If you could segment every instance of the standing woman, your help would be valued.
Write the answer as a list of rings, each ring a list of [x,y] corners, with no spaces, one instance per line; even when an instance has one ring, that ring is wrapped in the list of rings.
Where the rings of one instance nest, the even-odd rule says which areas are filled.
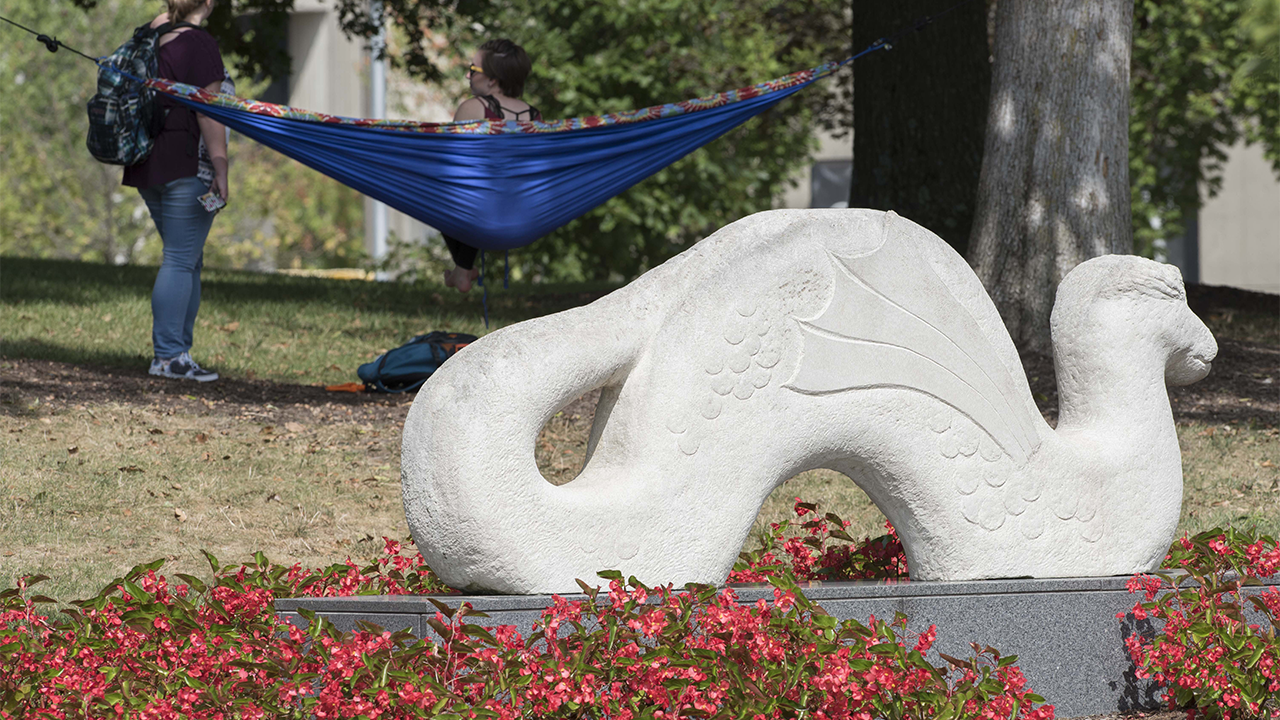
[[[463,102],[455,112],[454,121],[487,119],[526,120],[542,120],[540,111],[520,99],[523,93],[525,81],[531,70],[531,61],[523,48],[508,39],[494,39],[486,42],[477,50],[467,71],[471,92],[475,96]],[[474,266],[478,250],[445,234],[444,239],[456,266],[445,274],[444,283],[464,293],[469,291],[473,283],[479,276],[479,271]]]
[[[160,106],[169,109],[162,130],[155,138],[152,153],[141,163],[125,168],[123,184],[137,188],[148,208],[163,242],[163,258],[152,293],[154,358],[149,369],[151,375],[208,382],[219,379],[217,373],[199,366],[191,357],[193,330],[200,303],[203,250],[215,213],[205,209],[199,198],[211,191],[226,201],[229,197],[226,130],[223,125],[163,96],[158,97]],[[180,27],[159,37],[158,76],[218,93],[226,74],[217,44],[209,33],[198,27]],[[167,0],[168,11],[152,21],[151,28],[178,21],[200,26],[210,15],[216,0]],[[212,169],[211,182],[199,179],[202,143]]]

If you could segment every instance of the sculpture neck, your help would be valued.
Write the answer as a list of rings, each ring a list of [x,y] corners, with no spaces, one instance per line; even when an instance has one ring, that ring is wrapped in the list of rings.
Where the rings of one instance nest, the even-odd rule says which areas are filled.
[[[1091,347],[1084,353],[1055,352],[1055,366],[1059,391],[1059,430],[1101,430],[1142,428],[1151,432],[1172,432],[1173,424],[1172,412],[1165,383],[1165,360],[1154,349],[1135,347],[1133,343]]]

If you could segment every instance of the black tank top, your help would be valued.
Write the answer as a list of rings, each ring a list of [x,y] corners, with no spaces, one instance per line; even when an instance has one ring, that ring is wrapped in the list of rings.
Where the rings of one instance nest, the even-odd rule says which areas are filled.
[[[479,95],[478,97],[485,105],[485,113],[486,119],[506,119],[504,112],[513,113],[515,121],[526,120],[537,121],[542,119],[541,113],[535,107],[531,106],[524,110],[518,111],[503,107],[495,96],[487,95]]]

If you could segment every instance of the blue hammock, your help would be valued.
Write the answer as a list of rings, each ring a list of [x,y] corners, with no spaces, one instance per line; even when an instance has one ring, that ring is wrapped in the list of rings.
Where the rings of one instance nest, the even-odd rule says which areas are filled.
[[[265,145],[472,246],[491,251],[519,248],[562,226],[855,59],[850,58],[748,88],[697,100],[608,116],[548,122],[474,121],[467,123],[418,123],[363,121],[328,116],[209,94],[198,88],[153,79],[150,84],[188,106]]]

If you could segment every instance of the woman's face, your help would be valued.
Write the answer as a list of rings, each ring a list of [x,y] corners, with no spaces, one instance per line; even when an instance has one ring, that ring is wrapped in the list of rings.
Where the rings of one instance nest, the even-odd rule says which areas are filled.
[[[469,75],[470,89],[473,95],[493,95],[497,87],[497,83],[482,72],[471,71]],[[478,50],[474,54],[470,64],[476,67],[483,67],[484,52]]]

